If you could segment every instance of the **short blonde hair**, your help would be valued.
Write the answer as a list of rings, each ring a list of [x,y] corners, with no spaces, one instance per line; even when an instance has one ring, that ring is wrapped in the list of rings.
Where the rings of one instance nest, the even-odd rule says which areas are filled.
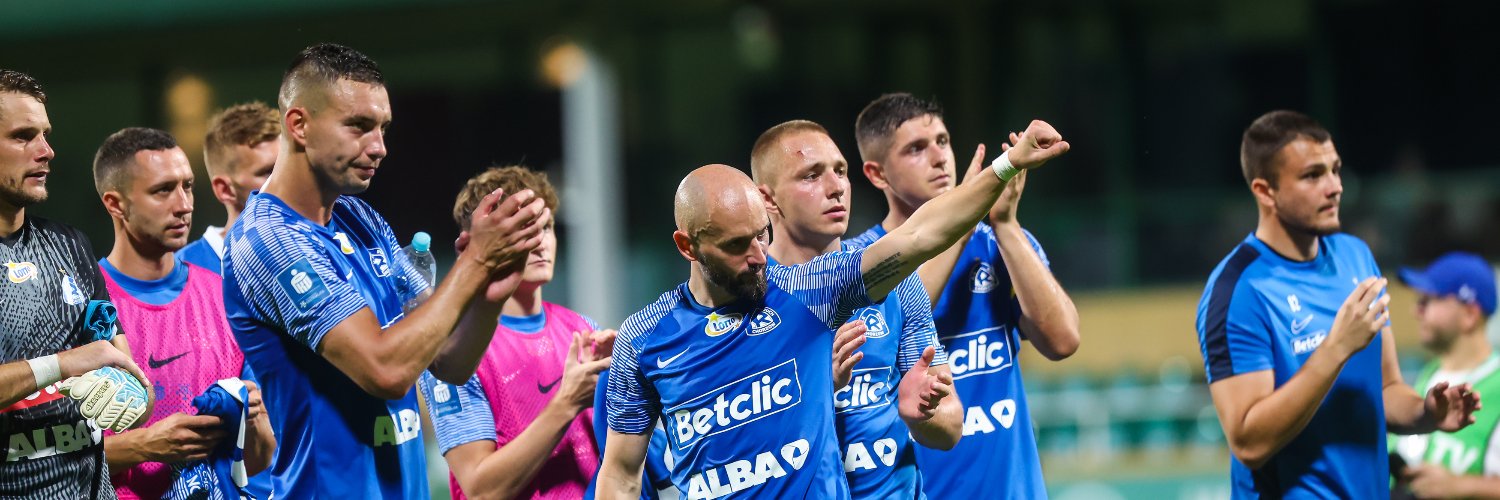
[[[253,146],[267,141],[276,140],[281,131],[280,113],[262,102],[250,102],[232,106],[219,112],[210,119],[204,146],[205,164],[210,175],[227,175],[239,166],[232,165],[233,159],[231,153],[236,145]]]
[[[555,215],[559,202],[555,189],[544,172],[539,172],[522,165],[509,165],[511,166],[492,167],[469,179],[458,194],[452,214],[456,223],[464,230],[469,229],[471,215],[482,199],[496,189],[503,189],[506,197],[526,189],[532,190]]]

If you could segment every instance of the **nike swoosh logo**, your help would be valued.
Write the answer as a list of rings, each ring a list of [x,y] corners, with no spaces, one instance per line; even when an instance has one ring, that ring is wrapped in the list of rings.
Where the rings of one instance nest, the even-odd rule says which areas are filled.
[[[1299,320],[1294,319],[1291,324],[1291,329],[1293,334],[1296,334],[1308,326],[1312,320],[1314,316],[1313,314],[1309,314],[1308,316],[1299,321]]]
[[[162,367],[188,354],[190,352],[183,352],[183,353],[163,359],[158,360],[153,355],[148,358],[148,366],[153,369],[157,369]]]
[[[544,385],[538,382],[538,388],[540,393],[545,394],[551,391],[561,380],[562,376],[560,376],[555,380],[549,384]]]
[[[670,364],[688,352],[689,349],[683,349],[685,350],[669,358],[663,359],[659,357],[657,361],[658,367],[663,369],[667,368]]]

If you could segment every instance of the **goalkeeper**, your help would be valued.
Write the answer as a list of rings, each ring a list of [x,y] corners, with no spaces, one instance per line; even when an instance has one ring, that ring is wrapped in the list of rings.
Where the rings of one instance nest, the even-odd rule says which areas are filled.
[[[51,128],[45,109],[46,97],[37,81],[22,73],[0,69],[0,132],[6,139],[0,149],[0,258],[5,276],[0,282],[0,422],[0,437],[7,445],[4,460],[0,462],[0,497],[57,498],[115,498],[104,457],[100,431],[80,411],[82,403],[63,396],[56,385],[66,377],[80,376],[103,367],[120,367],[144,381],[144,377],[131,359],[124,336],[114,336],[112,341],[94,340],[114,332],[104,300],[109,299],[86,237],[73,227],[26,214],[26,208],[46,200],[49,163],[55,154],[46,140]],[[145,413],[150,402],[141,401],[111,416],[116,420],[128,413]],[[122,410],[108,401],[95,400],[95,408]],[[101,389],[110,384],[90,384]]]

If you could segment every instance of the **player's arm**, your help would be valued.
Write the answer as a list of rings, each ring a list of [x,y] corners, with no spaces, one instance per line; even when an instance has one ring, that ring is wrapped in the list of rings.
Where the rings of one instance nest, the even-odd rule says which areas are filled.
[[[641,434],[622,433],[614,430],[608,432],[607,444],[598,475],[595,497],[600,500],[638,500],[641,496],[643,469],[652,434],[649,430]]]
[[[1436,431],[1455,432],[1475,422],[1474,412],[1480,409],[1480,395],[1468,384],[1451,385],[1445,382],[1434,385],[1425,398],[1404,382],[1400,372],[1394,336],[1387,326],[1382,334],[1382,365],[1383,397],[1388,430],[1393,433],[1405,435],[1430,433]]]
[[[255,475],[269,468],[273,459],[276,446],[276,439],[268,417],[258,385],[252,380],[243,380],[248,389],[246,443],[244,451],[244,460],[248,475]]]
[[[1005,183],[997,176],[981,176],[971,182],[967,182],[925,203],[905,223],[870,246],[863,255],[861,267],[867,294],[872,301],[881,300],[903,279],[917,269],[920,264],[948,248],[977,224],[1000,195]],[[1022,170],[1035,168],[1067,151],[1069,146],[1051,126],[1035,119],[1020,137],[1020,144],[1010,149],[1007,156],[1011,165]]]
[[[106,365],[138,372],[128,354],[121,351],[108,341],[100,340],[72,349],[58,353],[51,360],[47,355],[31,360],[20,360],[0,365],[0,408],[6,408],[36,392],[61,380],[82,375]],[[37,369],[42,372],[39,380]]]
[[[1012,220],[1000,223],[991,222],[1005,266],[1011,277],[1011,281],[1022,312],[1019,327],[1034,347],[1049,360],[1058,361],[1070,356],[1080,347],[1079,317],[1074,303],[1043,261],[1020,226]],[[1023,184],[1025,173],[1017,176]]]
[[[496,208],[499,190],[483,199],[473,216],[471,242],[431,297],[403,320],[382,331],[374,313],[368,308],[361,308],[329,330],[316,346],[321,354],[369,394],[386,399],[400,399],[414,386],[419,375],[431,366],[436,377],[446,382],[462,384],[473,372],[490,338],[464,337],[457,358],[439,367],[432,364],[475,297],[483,293],[496,275],[512,267],[540,243],[540,219],[547,211],[529,190],[508,198]]]
[[[497,448],[495,441],[481,440],[458,445],[446,452],[444,456],[460,486],[470,497],[514,498],[533,480],[579,414],[592,405],[600,372],[608,368],[610,360],[606,352],[589,352],[590,339],[587,334],[575,333],[565,360],[564,372],[558,392],[531,423],[511,441]]]
[[[944,251],[920,265],[916,272],[929,298],[930,304],[937,304],[964,249],[973,234],[972,228],[962,236]],[[976,149],[975,154],[963,178],[964,184],[980,178],[980,174],[994,175],[986,171],[983,162],[985,151],[985,144],[979,144]]]
[[[1389,317],[1385,306],[1389,299],[1379,293],[1386,280],[1371,278],[1358,285],[1341,307],[1328,336],[1291,379],[1279,388],[1275,387],[1274,372],[1268,369],[1233,375],[1210,383],[1210,393],[1232,453],[1249,468],[1258,469],[1301,432],[1316,413],[1342,368],[1353,354],[1364,348]]]

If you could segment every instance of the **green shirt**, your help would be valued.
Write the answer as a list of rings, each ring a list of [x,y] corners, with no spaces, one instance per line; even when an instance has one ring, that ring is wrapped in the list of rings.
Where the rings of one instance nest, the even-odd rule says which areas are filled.
[[[1392,436],[1389,440],[1392,451],[1400,455],[1408,465],[1431,464],[1443,466],[1455,474],[1500,476],[1500,433],[1495,432],[1500,421],[1500,411],[1482,411],[1475,413],[1476,423],[1456,432],[1434,432],[1430,434],[1403,436]],[[1452,384],[1470,383],[1482,395],[1500,395],[1500,353],[1494,353],[1480,366],[1466,372],[1439,372],[1437,360],[1429,363],[1419,375],[1414,386],[1423,398],[1435,383],[1446,381]]]

